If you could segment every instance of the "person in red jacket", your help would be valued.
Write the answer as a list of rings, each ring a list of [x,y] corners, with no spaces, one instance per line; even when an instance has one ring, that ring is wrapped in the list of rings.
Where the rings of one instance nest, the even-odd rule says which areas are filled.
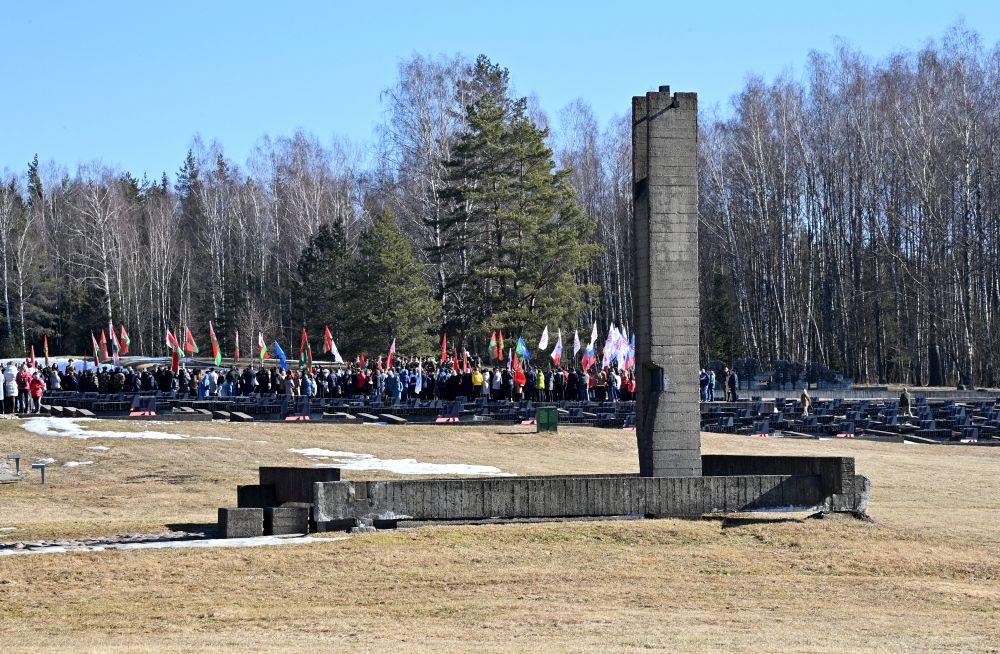
[[[16,377],[17,388],[18,392],[17,397],[17,413],[27,413],[31,412],[30,391],[30,385],[31,375],[26,364],[21,364],[20,369]]]
[[[29,382],[29,387],[32,405],[31,410],[32,413],[40,413],[41,399],[46,388],[45,384],[41,377],[40,373],[35,372]]]

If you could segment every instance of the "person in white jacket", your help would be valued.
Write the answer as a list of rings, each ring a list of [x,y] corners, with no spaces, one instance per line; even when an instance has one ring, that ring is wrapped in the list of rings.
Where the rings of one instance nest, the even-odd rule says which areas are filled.
[[[15,413],[15,400],[18,394],[17,383],[16,381],[17,371],[12,362],[8,362],[3,372],[3,384],[4,388],[3,399],[3,407],[4,413],[11,414]]]

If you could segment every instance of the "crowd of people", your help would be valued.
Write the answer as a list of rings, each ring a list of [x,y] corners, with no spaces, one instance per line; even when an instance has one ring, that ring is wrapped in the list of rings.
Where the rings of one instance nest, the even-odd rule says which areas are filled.
[[[8,413],[38,412],[45,389],[109,394],[159,391],[176,392],[178,396],[205,399],[274,394],[323,398],[355,398],[380,399],[389,403],[435,399],[450,401],[458,397],[473,399],[486,397],[493,401],[578,401],[633,400],[637,391],[633,371],[619,371],[613,363],[608,367],[586,371],[579,367],[490,364],[477,361],[460,366],[451,360],[442,364],[430,359],[401,361],[387,368],[363,362],[334,367],[319,365],[303,370],[287,370],[278,365],[263,365],[188,367],[182,364],[176,371],[164,365],[86,367],[70,359],[64,367],[37,367],[27,362],[17,366],[9,362],[4,371],[4,411]]]

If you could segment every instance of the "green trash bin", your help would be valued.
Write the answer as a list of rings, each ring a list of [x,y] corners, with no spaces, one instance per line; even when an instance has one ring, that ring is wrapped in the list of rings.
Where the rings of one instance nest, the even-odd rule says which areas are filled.
[[[540,407],[536,409],[536,429],[537,433],[546,432],[558,432],[558,410],[554,407]]]

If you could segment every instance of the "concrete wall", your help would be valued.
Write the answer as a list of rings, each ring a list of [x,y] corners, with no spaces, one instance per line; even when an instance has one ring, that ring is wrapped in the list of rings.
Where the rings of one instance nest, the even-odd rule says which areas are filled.
[[[313,485],[317,482],[340,481],[340,470],[336,468],[273,467],[259,467],[259,474],[260,486],[265,487],[270,486],[274,487],[274,503],[280,505],[288,502],[305,503],[311,503],[313,499]]]
[[[824,491],[824,478],[815,474],[779,475],[684,477],[603,476],[365,481],[343,481],[314,484],[314,518],[318,529],[342,528],[348,522],[412,520],[462,520],[591,517],[639,515],[659,517],[672,516],[680,517],[764,509],[794,507],[849,511],[865,511],[858,496],[834,496]]]
[[[633,98],[633,125],[634,259],[633,292],[638,384],[636,415],[640,471],[641,476],[670,477],[701,475],[698,389],[699,331],[698,246],[697,95],[693,93],[670,93],[669,87],[660,87],[659,91]]]

